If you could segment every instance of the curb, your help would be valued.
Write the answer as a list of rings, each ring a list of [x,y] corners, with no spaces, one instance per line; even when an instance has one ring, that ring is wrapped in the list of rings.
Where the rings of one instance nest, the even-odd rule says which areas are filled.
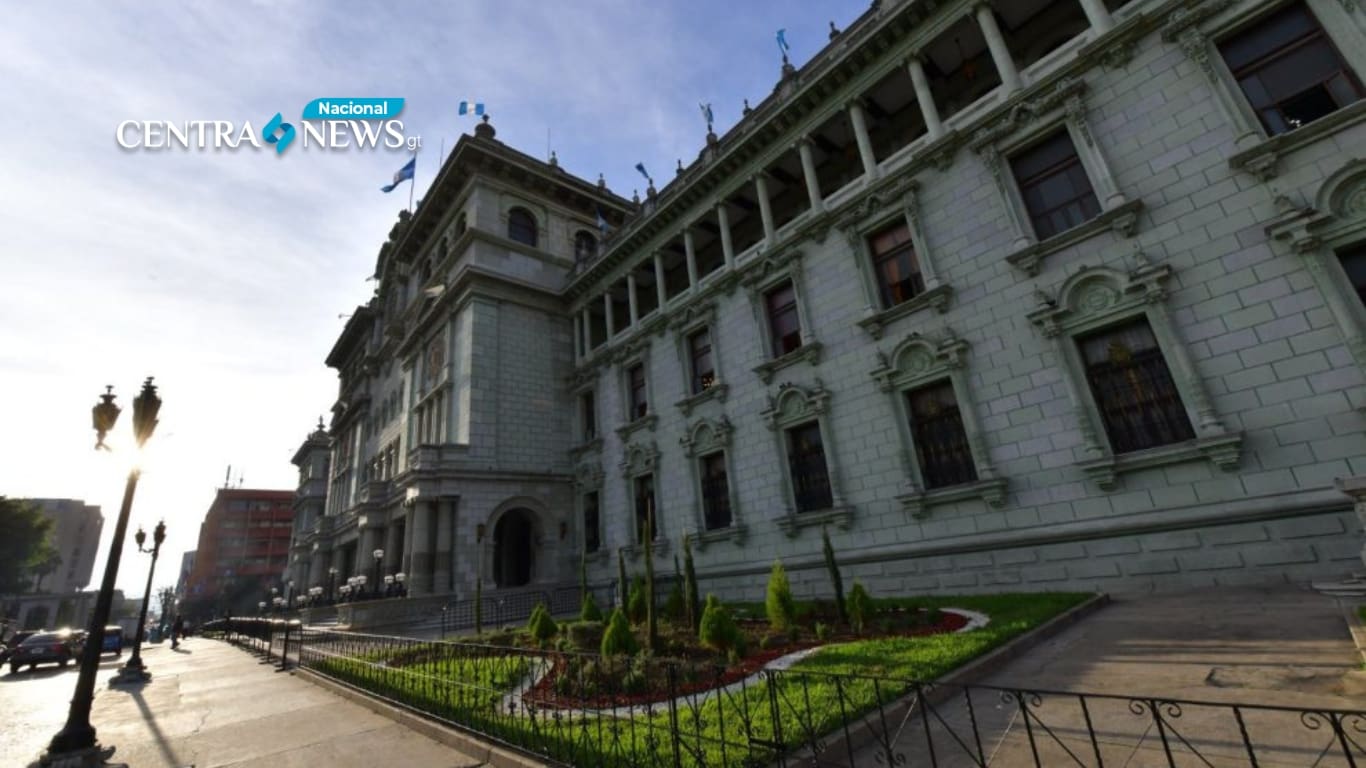
[[[291,673],[330,692],[362,706],[407,728],[480,761],[480,765],[487,765],[496,768],[544,768],[555,764],[537,761],[527,756],[503,747],[492,745],[475,736],[441,722],[429,719],[345,684],[337,682],[302,668],[294,668]]]

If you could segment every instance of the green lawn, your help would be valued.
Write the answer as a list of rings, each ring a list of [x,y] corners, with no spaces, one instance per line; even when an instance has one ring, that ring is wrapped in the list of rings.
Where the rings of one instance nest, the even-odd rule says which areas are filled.
[[[913,692],[913,680],[933,680],[1089,598],[1089,593],[945,597],[877,601],[880,606],[959,607],[985,613],[992,619],[987,627],[961,634],[871,639],[826,646],[784,672],[702,700],[699,696],[672,708],[665,702],[634,713],[623,709],[599,715],[555,711],[509,712],[506,696],[529,671],[529,659],[514,654],[467,659],[410,657],[406,666],[392,669],[380,659],[335,660],[318,665],[321,672],[521,747],[574,764],[672,763],[676,748],[682,765],[763,765],[772,761],[772,749],[753,746],[757,741],[793,746],[837,730],[882,705]]]

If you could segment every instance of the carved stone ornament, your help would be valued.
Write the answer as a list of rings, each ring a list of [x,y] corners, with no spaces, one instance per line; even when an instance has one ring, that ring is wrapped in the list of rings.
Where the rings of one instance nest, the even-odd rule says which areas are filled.
[[[814,387],[805,387],[789,383],[781,385],[777,394],[768,396],[768,406],[759,414],[772,431],[813,418],[827,411],[831,393],[818,378]]]
[[[620,467],[626,476],[632,476],[652,472],[657,468],[660,454],[653,441],[647,443],[631,443],[625,446]]]
[[[680,444],[683,448],[685,455],[691,457],[703,455],[730,446],[733,428],[730,422],[724,416],[719,419],[701,419],[689,427],[684,437],[680,438]]]

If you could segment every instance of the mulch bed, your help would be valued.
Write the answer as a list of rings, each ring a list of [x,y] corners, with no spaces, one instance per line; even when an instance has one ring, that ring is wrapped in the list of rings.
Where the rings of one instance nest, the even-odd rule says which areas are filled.
[[[890,620],[893,625],[890,630],[858,635],[845,631],[833,634],[825,640],[818,640],[808,632],[798,641],[759,649],[757,640],[752,640],[750,653],[734,664],[717,664],[715,652],[690,646],[683,654],[658,658],[651,663],[651,675],[644,691],[629,693],[619,690],[586,696],[558,693],[554,682],[569,669],[567,657],[556,657],[551,670],[522,696],[526,703],[549,708],[606,709],[668,702],[670,695],[665,672],[670,662],[676,662],[678,671],[672,692],[674,697],[687,696],[730,685],[758,672],[767,664],[780,657],[809,648],[845,642],[882,638],[924,636],[954,632],[967,625],[968,619],[958,614],[942,612],[931,622],[916,622],[910,615],[878,614],[878,618]],[[737,621],[749,637],[764,634],[768,623],[755,620]],[[696,671],[697,679],[690,681],[684,679],[684,667]],[[895,624],[912,624],[898,629]]]

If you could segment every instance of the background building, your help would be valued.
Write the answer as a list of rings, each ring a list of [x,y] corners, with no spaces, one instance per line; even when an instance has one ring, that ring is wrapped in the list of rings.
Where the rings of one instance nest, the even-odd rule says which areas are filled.
[[[28,499],[53,523],[51,539],[59,558],[51,573],[35,574],[35,585],[41,591],[56,593],[80,591],[89,585],[104,520],[99,507],[72,499]]]
[[[281,588],[280,576],[287,562],[293,515],[291,507],[294,493],[287,491],[229,488],[218,490],[201,526],[199,541],[188,583],[187,595],[182,602],[182,611],[192,615],[219,614],[225,611],[254,612],[258,601],[270,599],[270,588]]]
[[[183,553],[175,590],[177,597],[183,599],[187,594],[191,578],[196,560],[197,550],[192,550]]]
[[[569,579],[582,550],[596,579],[612,579],[617,549],[638,572],[648,517],[662,568],[691,535],[707,590],[754,598],[772,559],[782,557],[795,581],[822,581],[819,529],[828,528],[845,569],[878,592],[1062,589],[1136,590],[1309,580],[1359,568],[1362,530],[1336,481],[1366,472],[1366,305],[1366,90],[1366,7],[1334,0],[959,0],[879,0],[800,70],[784,64],[773,92],[662,189],[630,202],[501,144],[487,121],[458,144],[415,214],[402,213],[378,257],[376,298],[353,314],[326,360],[339,374],[324,517],[314,526],[309,584],[321,584],[323,563],[345,575],[371,572],[371,549],[383,547],[385,570],[407,570],[414,594],[534,586]]]

